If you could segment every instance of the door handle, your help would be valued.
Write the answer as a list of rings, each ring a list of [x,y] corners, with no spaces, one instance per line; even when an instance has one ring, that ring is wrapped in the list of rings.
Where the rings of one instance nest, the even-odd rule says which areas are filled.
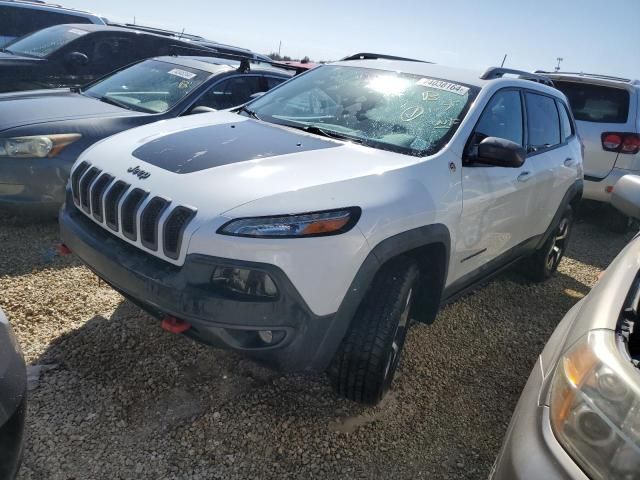
[[[520,182],[524,182],[528,181],[531,177],[530,176],[530,172],[528,171],[524,171],[518,175],[517,180]]]
[[[575,162],[572,158],[566,158],[564,161],[564,165],[568,167],[572,166],[576,163]]]

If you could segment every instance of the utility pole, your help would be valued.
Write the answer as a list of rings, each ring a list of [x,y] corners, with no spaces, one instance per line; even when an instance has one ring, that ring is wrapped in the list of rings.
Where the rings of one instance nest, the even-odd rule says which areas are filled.
[[[505,54],[502,61],[501,66],[501,67],[505,67],[504,66],[507,56],[507,54]]]
[[[278,54],[279,56],[281,55],[281,51],[282,41],[279,42]]]
[[[560,65],[561,63],[564,59],[561,57],[557,57],[557,67],[556,65],[555,70],[556,72],[560,71]]]

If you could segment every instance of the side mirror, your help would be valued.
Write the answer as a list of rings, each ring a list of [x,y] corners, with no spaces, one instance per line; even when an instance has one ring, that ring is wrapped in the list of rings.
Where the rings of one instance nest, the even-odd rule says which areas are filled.
[[[66,55],[65,59],[68,64],[78,66],[83,66],[88,64],[89,60],[88,56],[85,53],[77,52],[72,52]]]
[[[250,99],[254,99],[260,97],[266,93],[267,92],[257,92],[250,95]]]
[[[612,205],[618,210],[629,217],[640,219],[640,176],[636,175],[625,175],[618,180],[613,189],[611,200]]]
[[[197,106],[188,113],[193,114],[208,113],[212,112],[216,112],[218,110],[205,106]]]
[[[495,137],[486,137],[478,146],[477,156],[475,160],[480,163],[497,166],[517,168],[524,164],[526,157],[526,150],[520,145],[509,140]]]

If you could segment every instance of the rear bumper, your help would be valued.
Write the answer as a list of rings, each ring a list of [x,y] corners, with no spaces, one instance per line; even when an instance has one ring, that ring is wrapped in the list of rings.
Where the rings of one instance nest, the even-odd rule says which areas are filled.
[[[604,179],[597,179],[590,177],[585,177],[584,182],[584,187],[583,198],[587,200],[592,200],[605,203],[611,203],[611,193],[607,192],[608,188],[615,186],[618,180],[625,175],[632,174],[638,174],[639,172],[617,168],[613,168],[609,174]]]
[[[318,316],[314,315],[284,272],[274,265],[221,258],[196,254],[188,255],[183,266],[178,267],[139,250],[111,234],[87,218],[72,205],[67,204],[59,214],[62,241],[98,275],[133,302],[158,319],[169,315],[188,322],[193,326],[184,334],[208,345],[240,351],[271,367],[284,371],[323,370],[328,366],[344,334],[345,327],[336,315]],[[224,297],[212,291],[210,280],[215,266],[243,268],[264,272],[271,276],[279,291],[277,299],[270,301],[249,300]],[[260,330],[271,330],[285,337],[271,346],[260,341],[258,335]]]

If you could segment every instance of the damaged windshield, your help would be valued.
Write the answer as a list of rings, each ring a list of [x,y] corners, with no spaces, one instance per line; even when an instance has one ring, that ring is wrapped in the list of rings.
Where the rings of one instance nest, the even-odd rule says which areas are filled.
[[[444,80],[382,70],[331,65],[319,67],[252,102],[249,108],[252,114],[265,121],[295,127],[317,134],[353,141],[373,147],[414,155],[424,156],[437,152],[456,131],[478,90],[472,87]]]

